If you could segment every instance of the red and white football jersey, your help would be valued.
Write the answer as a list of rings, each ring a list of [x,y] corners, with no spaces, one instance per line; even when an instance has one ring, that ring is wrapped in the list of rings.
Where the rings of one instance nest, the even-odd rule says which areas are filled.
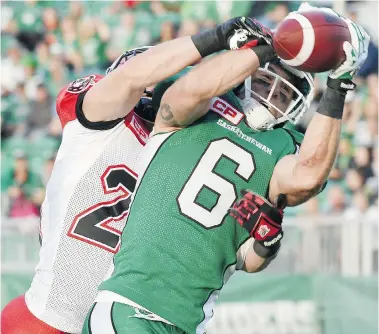
[[[95,299],[98,285],[102,282],[120,245],[120,236],[125,224],[131,198],[137,179],[136,166],[140,152],[148,138],[148,132],[133,112],[124,118],[103,122],[89,122],[84,116],[81,106],[86,93],[102,76],[92,75],[73,82],[59,93],[57,100],[57,110],[63,129],[62,142],[58,151],[51,177],[46,188],[46,196],[41,209],[41,230],[42,244],[39,255],[39,260],[31,286],[25,296],[27,306],[36,317],[53,327],[65,332],[80,333],[86,315]]]

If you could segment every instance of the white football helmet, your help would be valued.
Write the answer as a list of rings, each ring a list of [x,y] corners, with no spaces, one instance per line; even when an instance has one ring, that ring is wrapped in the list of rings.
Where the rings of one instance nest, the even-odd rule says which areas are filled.
[[[266,77],[270,77],[270,81],[273,82],[267,96],[263,96],[252,90],[252,77],[250,76],[246,79],[243,85],[240,85],[239,89],[243,88],[243,92],[237,95],[243,108],[246,118],[247,124],[256,131],[263,131],[272,129],[275,126],[284,122],[289,121],[294,124],[296,124],[310,105],[314,95],[314,89],[313,78],[311,74],[300,71],[289,66],[278,60],[270,64],[278,65],[295,78],[294,83],[288,81],[269,69],[270,63],[268,63],[264,67],[257,70],[262,72]],[[271,102],[273,94],[276,88],[279,83],[287,85],[293,92],[293,99],[285,110],[281,110]],[[275,109],[281,116],[276,118],[269,110]]]

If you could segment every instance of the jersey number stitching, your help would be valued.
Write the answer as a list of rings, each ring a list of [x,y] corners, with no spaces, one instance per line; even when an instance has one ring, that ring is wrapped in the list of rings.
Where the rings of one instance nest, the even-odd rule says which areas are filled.
[[[104,194],[109,194],[123,192],[121,195],[110,201],[98,203],[82,212],[75,217],[69,229],[67,235],[71,237],[101,248],[116,254],[120,246],[120,237],[123,232],[108,225],[112,222],[120,221],[126,217],[128,213],[132,194],[135,188],[137,180],[137,174],[124,165],[109,166],[102,175],[101,180]]]
[[[216,172],[216,168],[222,159],[226,159],[231,161],[236,164],[235,173],[247,183],[255,171],[255,162],[252,153],[226,138],[223,138],[210,143],[186,182],[183,187],[177,198],[177,202],[180,213],[208,229],[221,225],[226,215],[228,210],[233,204],[237,198],[236,186],[224,177]],[[200,193],[205,187],[217,195],[217,200],[214,206],[210,209],[206,208],[196,201]]]

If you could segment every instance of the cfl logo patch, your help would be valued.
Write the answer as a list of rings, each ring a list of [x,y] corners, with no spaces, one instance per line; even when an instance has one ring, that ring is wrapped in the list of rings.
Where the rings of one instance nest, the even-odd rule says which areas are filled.
[[[270,232],[270,228],[266,225],[261,225],[259,228],[257,234],[258,232],[259,236],[263,238],[264,237]]]

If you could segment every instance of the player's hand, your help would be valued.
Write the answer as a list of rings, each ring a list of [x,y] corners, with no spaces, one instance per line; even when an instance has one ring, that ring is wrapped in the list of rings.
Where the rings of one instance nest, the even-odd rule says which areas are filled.
[[[260,66],[262,66],[276,57],[276,54],[272,46],[272,34],[271,30],[265,27],[257,20],[247,17],[238,17],[227,21],[216,28],[217,36],[221,36],[221,42],[225,49],[231,50],[252,48],[259,60]]]
[[[356,87],[352,80],[354,76],[366,60],[368,53],[368,49],[370,38],[369,36],[362,27],[356,24],[349,19],[345,18],[345,21],[349,28],[350,33],[351,37],[351,43],[347,42],[344,42],[343,47],[346,57],[345,61],[336,69],[330,72],[329,78],[333,80],[338,80],[340,85],[339,84],[339,89],[352,90]]]
[[[283,215],[283,210],[286,205],[286,199],[285,195],[279,195],[275,207],[264,198],[257,194],[248,190],[242,192],[243,197],[231,208],[229,213],[236,221],[239,224],[246,229],[253,238],[264,247],[279,248],[280,241],[283,237],[282,225]]]
[[[370,37],[362,27],[356,24],[349,19],[345,18],[344,19],[349,28],[352,43],[344,42],[343,47],[346,56],[346,60],[336,69],[330,73],[329,77],[336,79],[348,79],[352,80],[353,77],[367,59],[369,42],[370,42]]]
[[[247,17],[236,17],[225,22],[217,26],[216,29],[220,44],[222,45],[224,49],[230,50],[234,50],[242,48],[253,47],[257,45],[272,45],[272,34],[271,30],[263,26],[258,20]]]
[[[339,16],[342,16],[333,10],[333,9],[325,7],[317,7],[313,6],[306,2],[303,2],[299,7],[297,11],[305,11],[315,9],[321,10],[327,13]]]
[[[272,44],[272,32],[256,20],[248,17],[236,17],[225,22],[219,25],[214,28],[191,36],[193,42],[202,57],[204,57],[216,52],[223,50],[234,50],[242,48],[252,48],[258,45],[266,46]],[[272,53],[274,54],[272,47],[270,47]]]
[[[346,56],[345,61],[336,69],[332,70],[329,74],[328,82],[327,83],[328,87],[336,89],[344,92],[355,89],[355,85],[352,80],[355,75],[366,60],[368,53],[368,49],[370,38],[369,36],[362,27],[356,24],[349,19],[343,17],[336,12],[329,8],[317,8],[327,12],[339,16],[344,19],[349,29],[351,39],[351,43],[347,41],[343,43],[343,49]],[[298,10],[299,11],[305,11],[315,8],[307,3],[302,3]]]

